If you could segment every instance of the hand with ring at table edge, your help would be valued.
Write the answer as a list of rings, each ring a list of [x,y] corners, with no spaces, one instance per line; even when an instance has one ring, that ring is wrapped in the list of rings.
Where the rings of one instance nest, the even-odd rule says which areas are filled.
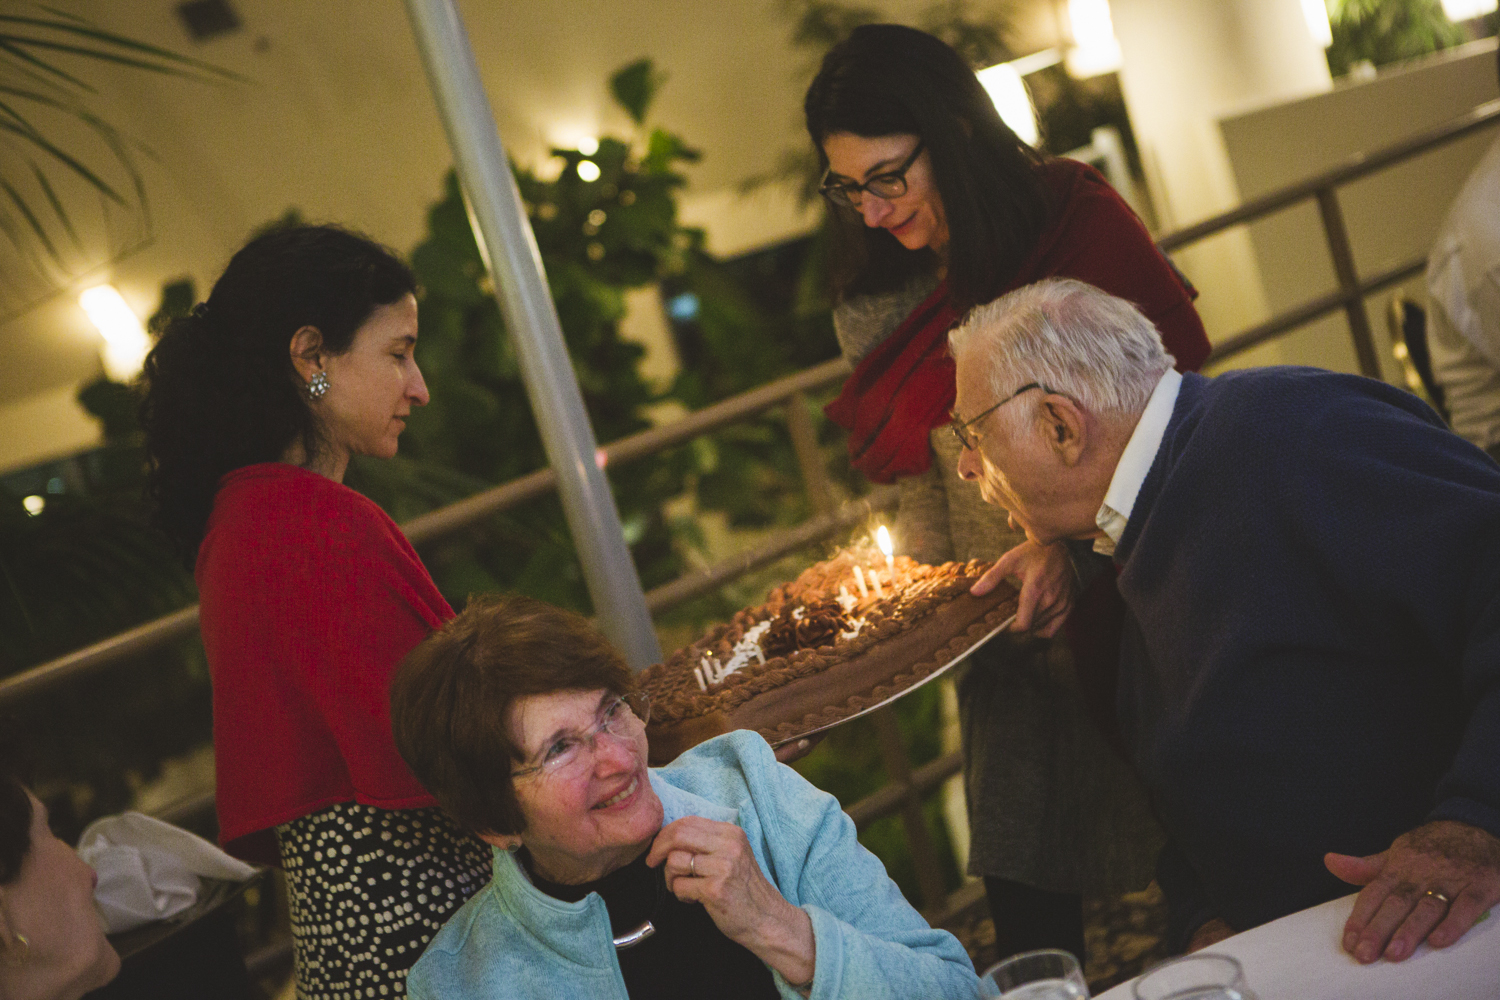
[[[1060,630],[1072,608],[1077,595],[1077,576],[1065,545],[1060,542],[1040,545],[1028,539],[1002,555],[969,590],[976,596],[988,594],[1003,578],[1016,577],[1019,581],[1020,597],[1016,617],[1009,631],[1029,632],[1044,638],[1052,638]]]
[[[787,901],[762,873],[743,829],[735,825],[690,815],[662,827],[646,857],[648,866],[663,865],[667,888],[680,900],[701,903],[722,933],[743,946],[784,977],[790,985],[810,985],[815,972],[815,939],[809,914]]]
[[[1430,822],[1396,838],[1390,849],[1364,858],[1333,853],[1325,855],[1326,868],[1343,881],[1363,886],[1344,928],[1343,947],[1362,963],[1370,963],[1383,955],[1388,961],[1404,961],[1424,939],[1433,949],[1455,944],[1500,898],[1500,838],[1478,827],[1449,819]]]

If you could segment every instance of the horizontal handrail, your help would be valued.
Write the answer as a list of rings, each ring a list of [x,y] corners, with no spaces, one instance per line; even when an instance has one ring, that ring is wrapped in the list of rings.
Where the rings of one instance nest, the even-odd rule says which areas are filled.
[[[0,705],[64,680],[132,656],[147,653],[194,634],[198,624],[198,604],[182,609],[0,681]]]
[[[846,361],[839,357],[691,413],[678,420],[622,438],[604,447],[606,466],[633,461],[782,404],[795,395],[824,388],[841,380],[850,370]],[[197,603],[0,681],[0,705],[133,656],[146,654],[194,634],[198,623]],[[708,569],[693,572],[648,594],[648,605],[655,612],[686,601],[741,573],[768,563],[803,546],[831,536],[840,525],[855,523],[871,509],[888,509],[894,505],[894,492],[875,500],[852,504],[845,511],[815,519],[788,532],[770,547],[743,554]],[[466,529],[495,514],[556,489],[556,474],[545,468],[413,519],[401,527],[414,545],[430,542]]]
[[[630,435],[602,448],[605,466],[630,462],[780,405],[798,393],[821,389],[844,378],[851,371],[845,359],[836,358],[693,412],[676,421]],[[408,521],[402,528],[414,545],[420,545],[465,529],[494,514],[556,489],[556,473],[547,467]]]
[[[1356,292],[1348,293],[1338,290],[1319,296],[1264,322],[1214,344],[1204,364],[1209,365],[1279,336],[1295,328],[1335,312],[1350,303],[1397,284],[1423,271],[1426,265],[1426,258],[1419,258],[1360,281]]]
[[[831,514],[817,516],[782,533],[771,543],[740,554],[656,588],[646,594],[648,609],[654,614],[667,610],[700,595],[714,590],[733,579],[769,564],[786,555],[846,531],[868,518],[874,512],[894,509],[899,499],[899,490],[895,487],[880,487],[861,499],[847,503]]]
[[[863,829],[871,823],[899,809],[903,801],[913,793],[923,796],[935,790],[949,778],[960,772],[962,765],[961,753],[952,751],[912,770],[910,785],[888,784],[846,808],[846,812],[854,822],[857,829]]]
[[[1168,234],[1156,241],[1159,248],[1169,251],[1240,224],[1249,222],[1296,203],[1316,196],[1320,190],[1341,186],[1417,154],[1456,140],[1497,122],[1500,118],[1500,99],[1486,102],[1451,120],[1370,154],[1357,153],[1349,157],[1340,165],[1301,181],[1250,200],[1232,209]]]

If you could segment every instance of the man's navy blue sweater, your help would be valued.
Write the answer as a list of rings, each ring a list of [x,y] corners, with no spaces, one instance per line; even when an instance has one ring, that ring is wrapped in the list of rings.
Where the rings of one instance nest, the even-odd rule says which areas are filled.
[[[1418,399],[1383,383],[1311,369],[1266,368],[1206,378],[1186,374],[1167,430],[1115,554],[1128,613],[1118,700],[1123,728],[1173,842],[1164,860],[1163,883],[1176,914],[1194,924],[1216,915],[1240,930],[1354,890],[1325,871],[1323,853],[1372,854],[1429,819],[1458,819],[1500,835],[1500,465],[1449,432]]]

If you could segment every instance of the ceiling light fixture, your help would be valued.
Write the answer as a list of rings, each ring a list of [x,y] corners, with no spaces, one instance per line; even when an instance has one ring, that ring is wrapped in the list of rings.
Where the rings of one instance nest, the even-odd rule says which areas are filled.
[[[1020,138],[1029,145],[1035,146],[1040,136],[1034,107],[1024,81],[1013,63],[1002,63],[979,71],[977,75],[1004,122]]]
[[[151,344],[143,325],[118,291],[112,285],[101,285],[85,290],[79,297],[80,304],[104,340],[102,359],[107,375],[116,381],[129,382],[140,372]]]
[[[1459,22],[1473,19],[1488,14],[1497,10],[1497,0],[1441,0],[1441,5],[1445,14],[1451,22]]]
[[[1074,44],[1067,53],[1065,62],[1068,73],[1076,79],[1083,79],[1119,70],[1122,63],[1122,54],[1114,32],[1108,0],[1068,0],[1068,21]]]
[[[1325,4],[1325,0],[1302,0],[1302,8],[1309,31],[1314,41],[1318,43],[1321,48],[1328,49],[1332,44],[1331,24]]]

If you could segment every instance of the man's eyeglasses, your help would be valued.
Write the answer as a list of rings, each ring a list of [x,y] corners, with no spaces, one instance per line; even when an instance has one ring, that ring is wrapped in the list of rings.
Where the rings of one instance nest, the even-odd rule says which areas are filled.
[[[560,735],[541,751],[531,764],[511,771],[511,778],[521,778],[540,772],[545,776],[566,778],[576,776],[593,760],[598,739],[604,734],[621,741],[633,741],[641,735],[649,718],[651,704],[649,696],[640,691],[612,698],[600,711],[597,722],[586,731]]]
[[[1032,382],[1021,387],[1009,396],[967,421],[960,421],[956,415],[950,421],[950,428],[965,449],[977,449],[980,441],[967,429],[1020,395],[1032,389],[1040,389],[1048,393],[1053,392],[1042,383]]]
[[[830,183],[827,179],[831,170],[826,172],[818,190],[823,196],[836,205],[848,208],[860,208],[864,191],[884,200],[892,200],[905,194],[907,190],[906,175],[924,148],[924,144],[920,140],[910,155],[895,169],[870,178],[862,184],[848,181]]]

